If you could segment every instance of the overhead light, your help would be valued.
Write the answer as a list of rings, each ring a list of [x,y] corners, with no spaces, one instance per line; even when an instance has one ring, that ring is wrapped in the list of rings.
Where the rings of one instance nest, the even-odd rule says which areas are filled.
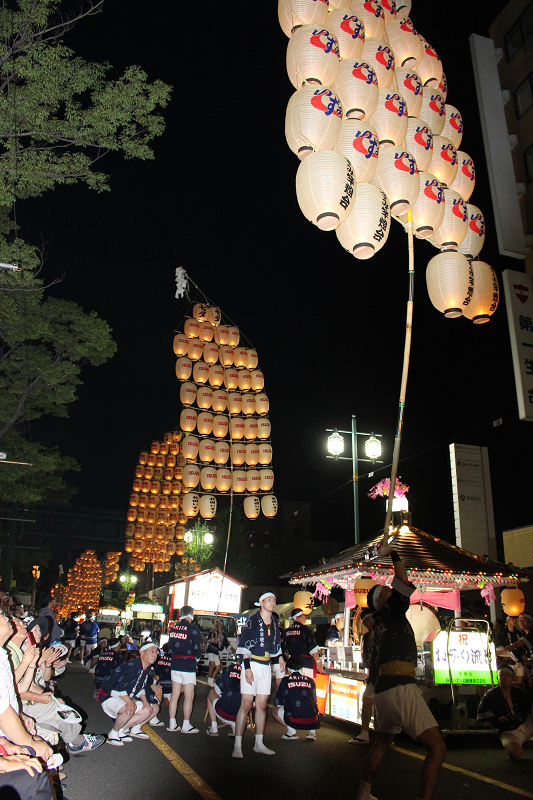
[[[193,540],[193,534],[189,531],[184,534],[184,541],[187,543],[191,543]]]
[[[214,538],[213,534],[209,533],[208,533],[204,535],[204,543],[208,545],[212,544],[214,540]]]
[[[330,455],[337,457],[344,452],[344,438],[336,431],[328,437],[327,442],[327,448]]]
[[[377,438],[375,436],[371,435],[369,439],[366,440],[365,445],[365,453],[367,457],[374,461],[380,457],[382,453],[382,446],[381,441]]]

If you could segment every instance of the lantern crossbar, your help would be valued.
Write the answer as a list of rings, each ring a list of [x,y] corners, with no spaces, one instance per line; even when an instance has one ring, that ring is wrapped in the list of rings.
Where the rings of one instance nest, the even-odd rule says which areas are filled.
[[[383,461],[375,459],[370,459],[358,457],[357,461],[372,463],[381,464],[385,463]],[[340,460],[347,460],[352,461],[352,458],[347,456],[338,456],[328,455],[325,457],[329,459]]]

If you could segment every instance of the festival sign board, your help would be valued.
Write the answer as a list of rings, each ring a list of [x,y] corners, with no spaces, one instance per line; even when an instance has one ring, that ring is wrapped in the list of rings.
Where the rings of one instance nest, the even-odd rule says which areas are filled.
[[[450,631],[448,641],[448,632],[443,630],[438,633],[431,643],[435,684],[450,684],[450,665],[453,684],[477,684],[490,685],[497,682],[497,668],[494,644],[490,642],[490,665],[487,656],[487,634],[476,630],[466,630],[460,631]]]

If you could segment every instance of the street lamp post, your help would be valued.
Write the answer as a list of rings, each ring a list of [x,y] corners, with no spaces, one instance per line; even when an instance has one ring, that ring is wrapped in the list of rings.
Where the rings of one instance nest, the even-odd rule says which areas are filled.
[[[138,580],[137,576],[133,575],[128,571],[120,576],[119,580],[125,590],[126,589],[128,591],[136,584]]]
[[[187,544],[191,544],[196,534],[196,564],[198,563],[199,557],[199,551],[201,527],[200,523],[198,521],[193,529],[186,532],[184,536],[184,540]],[[203,535],[202,540],[204,544],[209,545],[213,544],[214,540],[213,534],[209,530]]]
[[[355,544],[359,544],[359,510],[358,487],[358,462],[384,463],[378,459],[383,449],[379,440],[383,436],[380,434],[357,432],[356,416],[352,414],[352,422],[351,431],[345,431],[336,429],[325,429],[331,434],[327,441],[328,457],[337,460],[352,460],[352,466],[354,521]],[[368,458],[359,458],[357,451],[357,436],[369,436],[365,443],[365,454]],[[351,436],[352,448],[352,456],[343,456],[344,448],[344,438],[342,434]]]

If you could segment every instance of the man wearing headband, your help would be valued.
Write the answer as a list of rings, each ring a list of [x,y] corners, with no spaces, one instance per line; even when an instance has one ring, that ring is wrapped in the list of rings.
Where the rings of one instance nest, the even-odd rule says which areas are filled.
[[[285,637],[286,649],[289,657],[297,657],[301,659],[302,663],[303,674],[310,678],[314,679],[315,675],[317,671],[323,673],[324,669],[319,659],[319,649],[310,627],[306,626],[306,617],[303,610],[299,608],[295,608],[290,616],[291,622],[290,626],[285,632]]]
[[[114,670],[123,663],[123,655],[119,652],[120,648],[120,642],[118,638],[110,638],[108,645],[95,659],[94,668],[95,679],[94,684],[94,695],[95,699],[103,682],[111,673]],[[93,669],[93,661],[91,661],[91,666]]]
[[[478,721],[488,723],[497,729],[499,737],[510,759],[519,759],[522,755],[523,744],[533,736],[533,725],[531,715],[531,700],[523,689],[513,684],[514,678],[514,670],[509,666],[504,665],[498,669],[498,686],[491,689],[482,697],[478,708],[477,717]]]
[[[333,617],[332,624],[326,634],[326,646],[334,646],[338,643],[342,644],[342,632],[344,628],[344,613],[338,613]]]
[[[189,606],[183,606],[181,610],[179,620],[169,631],[169,652],[172,657],[171,671],[172,691],[169,707],[170,722],[167,731],[180,731],[185,734],[196,734],[200,730],[191,725],[190,720],[193,704],[196,681],[197,660],[202,656],[203,648],[203,642],[201,633],[198,627],[192,623],[194,616],[194,609]],[[178,702],[182,689],[184,696],[183,710],[184,718],[181,728],[177,726],[176,717]]]
[[[255,718],[256,730],[254,752],[269,755],[275,754],[264,745],[263,738],[266,719],[266,710],[271,688],[271,663],[279,662],[283,670],[286,665],[281,655],[281,642],[278,624],[273,617],[277,598],[273,592],[265,592],[255,604],[261,609],[247,620],[241,631],[237,652],[241,657],[244,667],[241,676],[241,705],[237,715],[235,745],[232,757],[242,759],[242,738],[248,714],[252,707],[255,695],[256,714]]]
[[[158,653],[157,645],[150,642],[140,648],[138,657],[118,666],[103,682],[98,693],[98,699],[102,705],[102,710],[116,721],[107,738],[108,743],[117,746],[122,746],[127,742],[133,741],[133,737],[146,740],[150,737],[142,731],[142,726],[158,713],[160,699],[156,695],[152,687],[151,669],[156,660]]]
[[[306,740],[316,741],[316,729],[320,727],[319,716],[316,697],[316,688],[314,680],[303,674],[303,665],[300,657],[290,657],[287,663],[287,674],[282,680],[275,697],[272,715],[275,721],[287,727],[287,732],[280,738],[290,741],[298,740],[297,730],[307,730]]]
[[[393,742],[394,736],[403,730],[427,749],[427,754],[422,770],[418,799],[431,800],[445,754],[446,748],[437,724],[416,684],[415,669],[417,662],[417,649],[413,631],[406,617],[410,604],[410,597],[416,588],[409,580],[405,567],[396,551],[387,544],[385,535],[378,551],[380,560],[390,555],[394,571],[392,587],[377,585],[371,588],[367,596],[368,607],[374,611],[374,645],[371,656],[370,680],[375,682],[375,694],[374,698],[377,720],[378,736],[368,756],[363,777],[356,800],[371,800],[371,783],[385,753]]]

